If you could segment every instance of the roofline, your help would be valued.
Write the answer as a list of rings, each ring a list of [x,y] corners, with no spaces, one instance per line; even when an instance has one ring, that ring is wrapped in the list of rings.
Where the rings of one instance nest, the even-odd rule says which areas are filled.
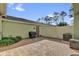
[[[10,16],[8,15],[4,17],[5,19],[17,21],[26,22],[38,24],[43,25],[54,26],[56,25],[54,25],[46,24],[42,23],[29,20],[26,19],[13,16]]]

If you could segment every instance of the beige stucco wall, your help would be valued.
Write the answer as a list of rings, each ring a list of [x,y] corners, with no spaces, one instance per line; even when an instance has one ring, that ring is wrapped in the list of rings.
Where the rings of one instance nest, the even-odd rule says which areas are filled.
[[[4,3],[0,3],[0,11],[2,15],[6,15],[6,5],[8,4]]]
[[[0,3],[0,13],[1,11],[0,20],[0,40],[2,37],[2,20],[1,16],[7,15],[6,14],[6,3]]]
[[[66,33],[71,33],[73,35],[74,34],[73,29],[73,27],[71,26],[65,26],[61,27],[55,26],[57,27],[53,26],[41,26],[40,29],[40,35],[45,36],[56,38],[63,39],[63,34]]]
[[[75,39],[79,39],[79,3],[73,3],[74,13],[74,37]]]
[[[53,26],[40,26],[39,29],[39,34],[43,36],[54,37],[56,36],[56,28]]]
[[[2,37],[2,18],[0,16],[0,40]]]
[[[63,39],[63,34],[67,33],[71,33],[73,37],[74,32],[73,31],[73,27],[71,26],[64,26],[62,27],[56,27],[57,38]]]
[[[36,26],[34,25],[29,24],[25,23],[16,22],[10,21],[5,21],[4,19],[3,24],[3,36],[5,37],[12,36],[16,37],[14,36],[20,36],[24,38],[28,38],[29,37],[28,33],[29,31],[33,31],[35,27],[36,29]]]
[[[3,36],[5,37],[12,36],[16,37],[14,36],[20,36],[24,38],[28,38],[29,37],[28,32],[30,31],[34,31],[34,28],[36,28],[36,25],[38,24],[33,24],[26,22],[22,22],[10,20],[4,19],[3,20],[2,24],[3,23],[2,27],[3,29]],[[66,33],[71,33],[73,35],[74,34],[73,29],[73,27],[71,26],[66,26],[60,27],[56,26],[44,25],[39,25],[39,35],[50,37],[63,39],[61,38],[63,38],[63,34]],[[35,30],[36,30],[37,29],[35,29]]]

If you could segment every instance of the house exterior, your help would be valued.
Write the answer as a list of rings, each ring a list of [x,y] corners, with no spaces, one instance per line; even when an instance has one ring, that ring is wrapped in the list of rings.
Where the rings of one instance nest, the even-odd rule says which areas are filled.
[[[1,36],[6,37],[11,36],[15,37],[16,36],[20,36],[24,38],[28,38],[29,37],[28,33],[31,31],[36,31],[39,36],[39,29],[37,29],[41,26],[51,26],[53,25],[48,25],[40,23],[39,23],[32,21],[31,21],[24,19],[11,16],[6,16],[6,18],[2,18],[2,27],[3,35]]]
[[[47,37],[51,37],[56,38],[63,39],[63,34],[66,33],[72,33],[70,34],[74,35],[73,26],[66,26],[60,27],[46,24],[36,22],[25,19],[15,17],[11,16],[7,16],[6,13],[6,4],[0,4],[0,7],[3,7],[1,8],[0,9],[2,14],[0,17],[0,40],[2,37],[6,37],[13,36],[11,37],[20,36],[23,38],[28,38],[29,37],[28,33],[31,31],[36,31],[38,35],[39,37],[39,35]],[[1,17],[4,16],[6,17]]]
[[[79,3],[75,3],[73,4],[74,14],[74,37],[75,39],[79,39]]]
[[[1,40],[2,34],[2,17],[1,16],[5,16],[6,12],[6,4],[4,3],[0,3],[0,38]]]

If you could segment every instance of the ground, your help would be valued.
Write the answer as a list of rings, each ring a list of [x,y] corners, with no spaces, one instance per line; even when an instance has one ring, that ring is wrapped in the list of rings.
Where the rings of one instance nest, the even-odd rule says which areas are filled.
[[[0,52],[11,49],[19,47],[25,45],[33,43],[34,42],[30,39],[25,39],[12,45],[6,46],[4,47],[0,47]]]
[[[44,37],[34,38],[34,39],[26,39],[14,44],[6,47],[2,47],[0,48],[0,51],[2,54],[1,55],[4,55],[4,52],[5,54],[7,53],[8,50],[9,52],[15,53],[15,52],[12,52],[12,51],[15,51],[16,48],[16,51],[19,55],[34,55],[35,52],[41,52],[41,53],[44,52],[45,53],[44,51],[46,50],[46,54],[41,54],[41,55],[72,55],[72,54],[76,54],[77,52],[79,52],[79,50],[74,50],[69,47],[69,42],[63,41],[58,39],[52,39],[52,38],[43,38]],[[28,54],[26,53],[27,51],[32,51],[31,54]],[[44,45],[41,45],[41,47],[43,48],[42,50],[39,46],[40,43]],[[53,47],[54,48],[54,50],[52,50],[52,48],[51,47]],[[21,49],[18,50],[18,48],[20,48],[21,47]],[[28,47],[30,45],[31,47]],[[37,55],[40,55],[40,54],[37,54]],[[46,48],[45,46],[47,46]],[[14,54],[12,54],[13,56]],[[15,54],[16,56],[17,54]],[[48,47],[48,50],[47,47]],[[40,48],[40,51],[39,51]],[[6,53],[5,53],[6,50]],[[9,54],[6,54],[9,55]],[[47,40],[49,40],[47,41]],[[34,45],[34,44],[36,44]],[[11,50],[13,50],[11,51]],[[34,50],[32,51],[32,50]],[[47,51],[49,51],[47,52]],[[54,51],[52,52],[52,51]],[[59,51],[57,52],[57,51]],[[69,52],[67,53],[67,52]],[[20,54],[20,53],[22,53]],[[42,43],[41,43],[42,42]],[[32,48],[33,47],[33,48]],[[23,49],[24,48],[24,49]],[[50,49],[49,48],[50,48]],[[45,49],[45,50],[44,49]],[[47,49],[47,50],[46,49]],[[10,51],[9,50],[10,50]],[[26,51],[26,52],[25,51]],[[34,52],[33,52],[34,51]],[[49,52],[50,52],[50,53]],[[10,55],[11,55],[11,54]],[[36,55],[36,54],[35,54]]]

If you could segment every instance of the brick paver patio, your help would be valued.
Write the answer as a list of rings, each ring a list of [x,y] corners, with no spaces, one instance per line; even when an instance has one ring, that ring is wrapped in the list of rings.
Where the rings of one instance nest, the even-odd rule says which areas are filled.
[[[0,55],[3,56],[29,56],[27,55],[34,56],[69,56],[73,54],[77,54],[78,56],[79,53],[78,53],[73,50],[69,48],[69,45],[57,42],[48,40],[43,40],[30,44],[19,47],[9,50],[1,52]]]

